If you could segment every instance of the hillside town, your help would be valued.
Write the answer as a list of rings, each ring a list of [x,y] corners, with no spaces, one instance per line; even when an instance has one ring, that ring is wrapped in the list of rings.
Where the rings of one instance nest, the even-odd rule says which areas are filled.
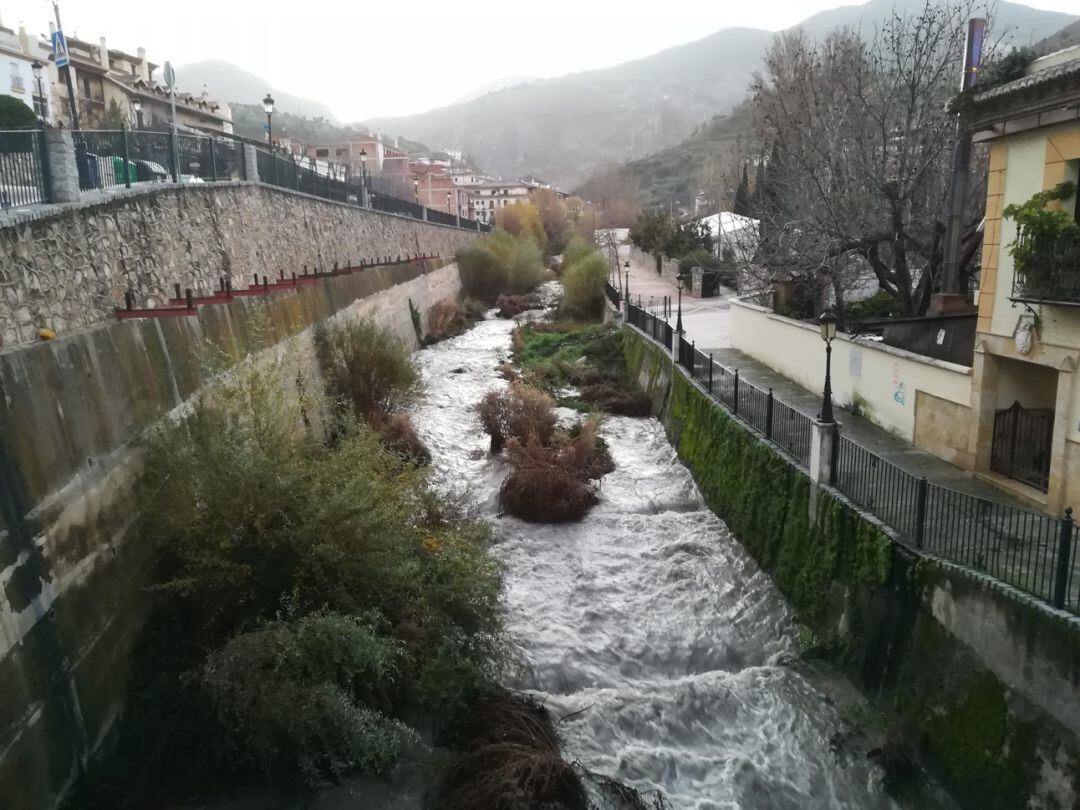
[[[871,0],[855,5],[724,9],[678,0],[663,31],[652,12],[600,0],[596,9],[523,10],[521,19],[465,9],[457,21],[485,44],[487,67],[457,63],[467,50],[433,3],[376,13],[313,0],[301,21],[268,15],[255,42],[224,39],[224,10],[195,48],[98,0],[91,11],[48,3],[23,23],[0,7],[0,284],[0,810],[705,810],[1000,810],[1080,808],[1080,294],[1080,17],[1064,3],[974,5],[945,0]],[[572,10],[610,64],[598,67],[564,40],[554,57],[505,34],[526,19],[561,25]],[[316,65],[296,56],[312,30],[362,31],[361,40],[409,39],[389,63],[324,48]],[[650,50],[627,57],[604,15],[615,14]],[[455,85],[473,67],[486,82],[475,92]],[[509,52],[515,76],[486,75]],[[217,13],[208,0],[193,0],[189,15]]]

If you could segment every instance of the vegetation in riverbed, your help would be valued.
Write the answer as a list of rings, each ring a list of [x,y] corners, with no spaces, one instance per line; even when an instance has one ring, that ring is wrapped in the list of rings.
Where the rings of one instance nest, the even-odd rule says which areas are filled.
[[[511,469],[500,490],[500,504],[508,513],[532,522],[569,522],[580,520],[597,500],[596,480],[613,468],[606,448],[598,438],[598,423],[595,418],[590,418],[568,430],[558,428],[553,399],[542,392],[516,380],[507,388],[488,392],[476,408],[482,426],[491,438],[492,451],[497,452],[505,448]]]
[[[564,292],[558,310],[563,318],[582,321],[599,321],[602,317],[605,305],[605,283],[611,272],[608,260],[597,250],[580,237],[574,237],[566,249],[561,275]]]
[[[541,250],[533,239],[527,236],[516,236],[504,230],[496,230],[487,237],[475,241],[458,251],[456,258],[464,294],[488,301],[494,301],[499,294],[523,294],[530,291],[550,277],[544,266]]]
[[[139,647],[138,662],[115,751],[80,794],[75,806],[116,808],[160,806],[171,792],[266,777],[317,785],[347,772],[383,773],[395,763],[404,744],[416,739],[453,744],[474,702],[494,691],[504,659],[499,610],[502,571],[488,553],[489,527],[429,488],[427,472],[385,448],[375,431],[359,420],[337,419],[330,439],[311,426],[324,403],[290,392],[292,376],[281,367],[261,368],[248,364],[180,423],[164,426],[147,442],[145,472],[137,492],[136,542],[153,542],[160,548],[152,616]],[[393,401],[395,393],[371,394],[372,401]]]
[[[327,388],[327,394],[336,406],[334,417],[339,421],[362,420],[381,434],[387,447],[416,462],[427,463],[430,459],[430,453],[421,441],[404,409],[415,397],[419,390],[420,378],[408,349],[396,336],[368,319],[336,325],[319,324],[314,333],[316,357]]]
[[[519,327],[513,334],[514,361],[523,379],[531,385],[556,396],[558,405],[596,410],[610,414],[630,416],[647,416],[650,412],[650,401],[629,379],[623,354],[621,332],[613,325],[585,324],[569,321],[560,321],[554,323],[532,322]],[[567,395],[560,394],[568,387],[577,388],[574,393]]]
[[[483,302],[467,296],[460,301],[450,299],[436,303],[429,312],[427,332],[423,333],[418,329],[418,342],[423,346],[429,346],[446,339],[458,336],[467,331],[479,320],[483,318],[487,308]]]

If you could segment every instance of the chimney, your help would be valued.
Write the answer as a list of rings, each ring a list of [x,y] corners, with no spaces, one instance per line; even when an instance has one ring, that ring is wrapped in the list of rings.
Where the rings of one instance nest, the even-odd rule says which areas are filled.
[[[150,80],[149,66],[146,57],[146,50],[142,47],[138,47],[136,53],[138,60],[138,74],[141,80],[148,83]]]
[[[108,71],[109,67],[109,60],[105,37],[101,37],[99,40],[99,63],[102,69]]]
[[[27,55],[31,55],[30,39],[27,33],[24,25],[20,24],[18,32],[19,46],[22,52]]]

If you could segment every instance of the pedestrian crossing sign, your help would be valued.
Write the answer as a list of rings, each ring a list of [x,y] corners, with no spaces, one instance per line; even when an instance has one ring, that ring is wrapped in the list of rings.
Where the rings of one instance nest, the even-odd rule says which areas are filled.
[[[64,67],[69,65],[69,55],[65,37],[61,30],[53,31],[52,38],[52,48],[55,65],[58,67]]]

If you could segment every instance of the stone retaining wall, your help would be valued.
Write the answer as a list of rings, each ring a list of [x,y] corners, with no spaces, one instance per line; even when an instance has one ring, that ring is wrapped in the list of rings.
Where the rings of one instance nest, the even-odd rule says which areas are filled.
[[[64,206],[0,229],[0,348],[35,341],[40,328],[61,334],[105,320],[123,303],[125,290],[134,290],[138,306],[162,306],[173,294],[174,284],[200,292],[216,289],[222,276],[230,276],[236,289],[250,285],[253,275],[300,274],[304,267],[325,269],[376,257],[423,254],[451,258],[456,250],[478,235],[472,232],[336,203],[299,193],[250,183],[212,183],[119,193],[89,202]]]

